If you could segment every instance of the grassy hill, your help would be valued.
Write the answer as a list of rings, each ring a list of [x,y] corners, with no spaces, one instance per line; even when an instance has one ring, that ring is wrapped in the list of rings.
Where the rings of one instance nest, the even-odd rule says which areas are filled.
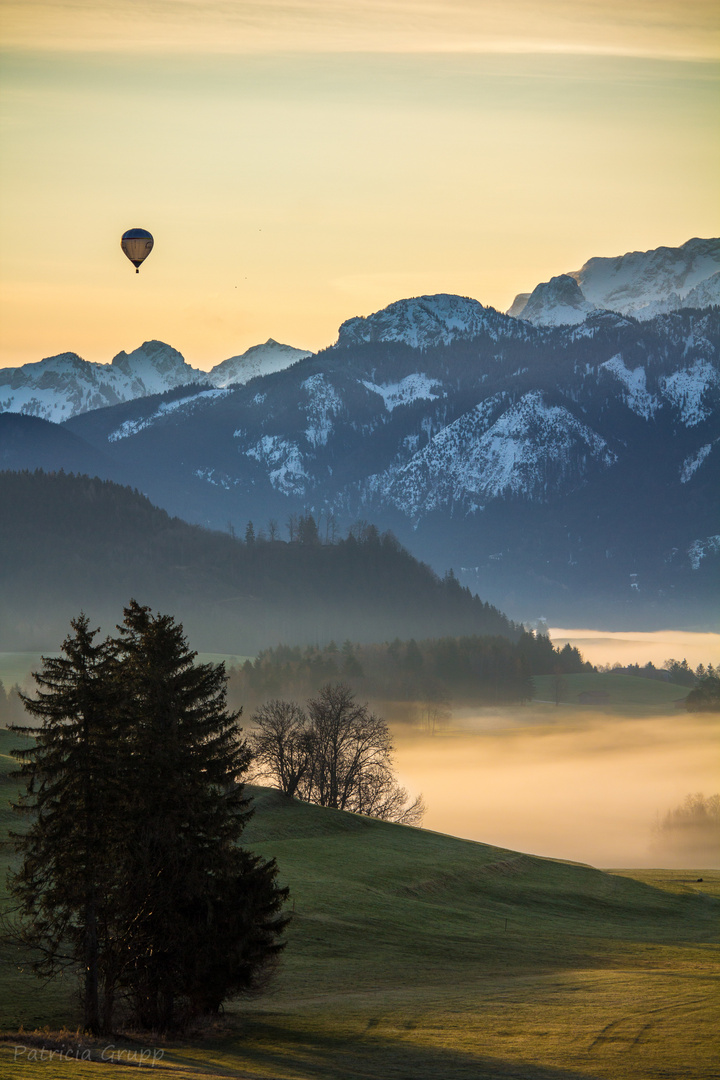
[[[600,711],[655,715],[674,712],[684,708],[683,703],[690,688],[677,684],[645,679],[631,675],[606,672],[602,673],[583,673],[562,676],[560,704]],[[554,675],[545,675],[533,677],[535,691],[533,700],[556,703],[556,684]]]
[[[660,888],[620,875],[301,804],[268,789],[253,789],[257,811],[245,834],[248,847],[278,859],[283,881],[291,885],[293,916],[286,949],[271,992],[259,998],[230,1004],[221,1022],[197,1037],[165,1043],[163,1063],[176,1077],[221,1076],[335,1080],[431,1080],[599,1080],[699,1080],[715,1076],[711,1044],[715,1017],[711,996],[718,926],[720,875],[698,872],[659,876]],[[77,1015],[70,990],[50,987],[39,993],[36,981],[5,966],[0,984],[1,1022],[7,1028],[74,1025]],[[13,1058],[16,1036],[0,1052],[0,1073],[9,1078],[67,1076],[67,1065],[41,1067]],[[103,1075],[102,1066],[73,1064],[73,1077]],[[0,732],[0,753],[6,753],[13,736]],[[129,1077],[138,1074],[117,1066],[112,1076]],[[115,1046],[138,1046],[118,1037]]]

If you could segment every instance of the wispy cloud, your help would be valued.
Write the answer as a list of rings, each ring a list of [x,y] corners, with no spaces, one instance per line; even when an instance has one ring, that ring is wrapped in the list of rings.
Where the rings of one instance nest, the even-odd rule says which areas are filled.
[[[3,0],[3,37],[6,47],[45,50],[241,53],[258,52],[389,52],[564,53],[697,59],[720,57],[720,14],[715,0],[546,0],[398,0]]]

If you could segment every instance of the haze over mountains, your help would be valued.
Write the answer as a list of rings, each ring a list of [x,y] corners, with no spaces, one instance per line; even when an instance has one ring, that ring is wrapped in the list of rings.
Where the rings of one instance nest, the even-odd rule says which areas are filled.
[[[240,532],[252,518],[256,528],[312,511],[327,534],[361,517],[393,530],[412,551],[442,572],[452,565],[464,583],[514,618],[584,619],[590,611],[597,626],[715,626],[719,609],[720,527],[717,493],[720,488],[720,312],[713,306],[686,307],[687,299],[712,296],[720,263],[720,241],[698,241],[676,248],[589,262],[555,290],[584,318],[556,325],[557,305],[541,321],[504,315],[473,300],[444,294],[398,301],[371,316],[350,318],[340,327],[337,344],[313,356],[270,343],[204,373],[193,370],[172,348],[153,342],[113,362],[130,393],[133,378],[147,387],[165,382],[165,394],[139,397],[102,408],[82,406],[92,397],[43,385],[44,400],[13,407],[36,416],[0,415],[0,464],[5,468],[60,468],[91,472],[137,486],[159,505],[190,521]],[[634,307],[643,318],[596,309],[600,296]],[[538,287],[525,305],[541,314],[551,290]],[[51,406],[69,418],[60,426],[41,420]],[[247,372],[252,361],[258,374],[241,383]],[[674,309],[649,316],[652,305]]]

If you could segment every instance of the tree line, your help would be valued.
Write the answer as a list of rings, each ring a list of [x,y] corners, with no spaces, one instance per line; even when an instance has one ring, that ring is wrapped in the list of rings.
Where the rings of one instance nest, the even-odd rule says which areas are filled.
[[[354,691],[375,699],[433,704],[456,702],[470,704],[512,703],[530,699],[533,695],[532,675],[560,673],[570,674],[592,669],[576,648],[569,645],[557,650],[547,636],[527,630],[514,641],[502,635],[473,635],[369,644],[353,643],[348,639],[340,646],[333,642],[323,647],[282,645],[261,651],[255,659],[229,670],[229,693],[231,702],[250,702],[253,707],[270,698],[285,696],[304,698],[315,693],[323,684],[338,679],[348,683]]]

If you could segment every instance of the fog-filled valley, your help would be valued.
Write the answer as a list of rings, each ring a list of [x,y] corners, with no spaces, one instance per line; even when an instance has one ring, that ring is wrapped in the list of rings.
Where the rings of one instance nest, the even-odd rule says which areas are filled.
[[[243,730],[252,732],[255,713],[266,700],[281,698],[303,704],[325,684],[342,681],[390,725],[398,780],[413,798],[422,793],[427,809],[422,825],[427,829],[537,855],[605,867],[653,867],[708,868],[720,866],[720,808],[718,796],[720,717],[717,712],[687,712],[684,702],[689,686],[673,682],[667,664],[658,664],[653,680],[626,674],[617,661],[593,672],[565,647],[552,653],[539,637],[535,671],[559,670],[562,663],[576,674],[536,674],[526,687],[509,681],[501,692],[519,699],[505,704],[472,704],[498,694],[497,674],[489,684],[459,676],[440,679],[436,672],[448,669],[448,641],[392,644],[382,649],[345,642],[341,649],[272,649],[258,658],[202,653],[198,660],[226,663],[231,707],[243,709]],[[674,645],[682,659],[675,661],[675,670],[704,669],[703,660],[718,656],[720,635],[667,632],[627,640],[626,634],[600,636],[600,657],[622,657],[625,665],[642,664],[645,657]],[[25,722],[13,685],[32,695],[36,691],[30,673],[43,665],[40,653],[0,653],[0,679],[6,690],[0,723]],[[468,649],[472,664],[481,664],[485,639],[457,639],[458,647]],[[591,630],[566,631],[571,641],[590,641]]]
[[[455,711],[443,731],[432,738],[394,726],[400,781],[413,792],[422,792],[428,807],[424,827],[526,852],[605,867],[720,867],[718,808],[714,828],[663,833],[661,826],[666,814],[682,804],[688,794],[703,793],[708,798],[718,791],[718,717],[678,714],[658,716],[617,715],[534,704],[518,708]]]

